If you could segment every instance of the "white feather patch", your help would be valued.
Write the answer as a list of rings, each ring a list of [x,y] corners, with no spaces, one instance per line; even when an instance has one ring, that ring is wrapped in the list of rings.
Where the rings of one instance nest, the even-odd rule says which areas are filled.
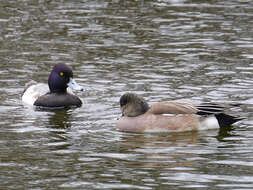
[[[36,101],[38,97],[43,95],[47,93],[48,91],[49,93],[49,88],[47,84],[39,83],[34,85],[33,85],[28,88],[27,89],[24,93],[22,97],[22,101],[27,104],[32,105],[33,105],[35,101]]]
[[[215,116],[209,116],[205,118],[200,122],[199,130],[205,130],[212,129],[216,129],[220,128],[218,121]]]

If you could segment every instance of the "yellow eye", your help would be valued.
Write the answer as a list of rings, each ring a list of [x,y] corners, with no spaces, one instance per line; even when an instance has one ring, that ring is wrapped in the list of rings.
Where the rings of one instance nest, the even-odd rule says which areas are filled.
[[[60,76],[63,76],[65,74],[62,72],[60,72]]]

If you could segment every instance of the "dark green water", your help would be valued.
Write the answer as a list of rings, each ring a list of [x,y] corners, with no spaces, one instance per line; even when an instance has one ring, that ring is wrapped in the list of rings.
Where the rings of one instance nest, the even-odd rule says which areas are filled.
[[[99,0],[95,1],[87,0],[64,1],[44,0],[37,1],[27,0],[8,1],[0,0],[0,148],[0,189],[160,189],[253,189],[253,71],[253,3],[249,1],[239,1],[179,0],[125,1],[117,0],[107,1]],[[115,123],[120,116],[119,97],[126,91],[133,91],[145,97],[150,103],[163,100],[188,99],[243,104],[242,110],[237,113],[249,118],[230,129],[182,133],[152,134],[132,134],[119,132],[115,128]],[[74,110],[52,111],[37,111],[22,103],[21,96],[25,83],[32,79],[38,81],[45,82],[53,65],[62,62],[72,65],[77,82],[85,88],[84,92],[77,93],[84,103],[82,107]]]

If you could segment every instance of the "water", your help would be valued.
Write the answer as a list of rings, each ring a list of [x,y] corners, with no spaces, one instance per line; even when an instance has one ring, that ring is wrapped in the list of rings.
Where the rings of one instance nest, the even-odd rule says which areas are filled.
[[[122,1],[118,0],[106,1],[79,0],[75,1],[50,1],[44,0],[6,1],[2,0],[0,4],[0,77],[1,104],[0,111],[0,189],[183,189],[253,189],[253,121],[252,58],[253,36],[252,29],[253,5],[251,1],[192,1],[184,0]],[[135,134],[118,132],[115,128],[115,123],[120,116],[119,97],[126,91],[133,91],[145,97],[148,102],[182,99],[186,99],[243,104],[242,109],[236,113],[249,118],[229,129],[197,132],[156,134]],[[40,111],[32,109],[21,102],[21,95],[24,86],[30,79],[45,82],[53,65],[60,62],[69,63],[73,68],[75,77],[78,83],[84,87],[86,91],[77,93],[84,103],[81,108],[58,111]]]

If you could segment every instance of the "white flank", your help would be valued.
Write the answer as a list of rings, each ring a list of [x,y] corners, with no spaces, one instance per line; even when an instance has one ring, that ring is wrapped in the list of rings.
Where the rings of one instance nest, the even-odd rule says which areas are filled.
[[[211,116],[204,118],[200,123],[199,130],[205,130],[212,129],[216,129],[220,128],[218,121],[215,116]]]
[[[34,85],[33,85],[27,88],[27,89],[24,93],[22,97],[22,101],[27,104],[32,105],[33,105],[35,101],[36,101],[38,97],[47,93],[48,91],[49,93],[49,88],[47,84],[39,83]]]

